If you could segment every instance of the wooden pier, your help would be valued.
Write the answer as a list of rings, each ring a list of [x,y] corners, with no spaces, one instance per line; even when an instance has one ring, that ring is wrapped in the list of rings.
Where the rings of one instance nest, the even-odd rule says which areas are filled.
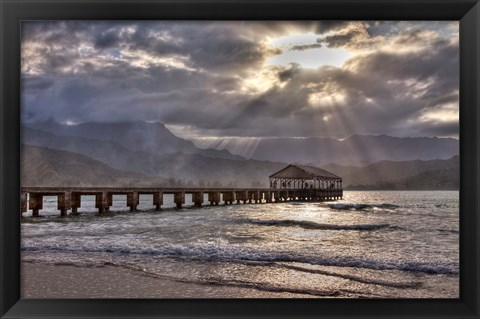
[[[205,194],[208,194],[208,201],[210,205],[218,205],[223,203],[225,205],[255,203],[253,204],[268,203],[278,203],[292,201],[329,201],[343,198],[343,189],[305,189],[247,188],[142,188],[116,187],[112,188],[104,187],[21,187],[21,213],[31,210],[33,216],[38,216],[40,211],[43,207],[43,196],[57,196],[57,207],[60,212],[61,216],[66,216],[68,211],[75,212],[81,207],[81,197],[87,195],[95,196],[96,207],[100,213],[108,211],[113,203],[113,195],[126,195],[127,199],[126,204],[132,211],[136,211],[139,204],[139,196],[144,194],[153,195],[153,204],[158,211],[162,208],[164,195],[172,195],[177,208],[181,208],[185,203],[185,194],[191,194],[193,205],[200,207],[204,204]]]

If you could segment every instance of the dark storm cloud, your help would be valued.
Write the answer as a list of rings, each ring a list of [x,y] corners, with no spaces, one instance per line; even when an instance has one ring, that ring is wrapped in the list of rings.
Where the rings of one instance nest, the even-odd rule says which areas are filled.
[[[104,49],[114,47],[117,45],[120,39],[118,32],[115,30],[111,29],[104,32],[95,38],[94,43],[95,48],[100,49]]]
[[[302,45],[298,45],[292,46],[291,50],[296,50],[300,51],[312,49],[317,48],[321,48],[323,45],[320,43],[313,43],[315,44]]]
[[[63,122],[147,120],[194,127],[198,133],[214,132],[220,136],[330,136],[345,137],[353,134],[432,135],[458,135],[458,121],[438,118],[435,114],[451,114],[452,105],[458,105],[458,41],[452,41],[451,31],[437,23],[429,29],[397,23],[389,23],[331,21],[323,22],[73,22],[27,22],[22,29],[22,117],[29,121],[52,119]],[[317,33],[319,42],[292,45],[290,49],[296,53],[321,48],[345,48],[356,53],[340,67],[326,66],[307,68],[296,62],[286,66],[266,64],[268,58],[282,53],[281,49],[270,45],[266,39],[292,33]]]
[[[280,70],[277,74],[280,81],[284,82],[285,81],[292,79],[296,74],[296,73],[300,71],[300,68],[298,64],[291,64],[289,68]]]
[[[411,120],[418,119],[425,111],[441,111],[442,106],[449,103],[458,104],[458,51],[455,45],[450,45],[445,42],[441,45],[435,45],[435,51],[424,50],[400,54],[393,52],[380,52],[353,59],[348,63],[356,66],[356,70],[352,70],[329,67],[324,67],[317,70],[306,70],[294,66],[278,73],[279,78],[289,83],[281,90],[271,90],[262,97],[262,101],[271,101],[263,104],[261,108],[247,108],[247,115],[255,111],[256,116],[244,124],[252,128],[261,125],[269,130],[265,135],[293,134],[298,128],[292,127],[292,123],[302,123],[302,130],[309,135],[325,135],[331,132],[342,132],[347,135],[353,132],[364,134],[381,134],[387,132],[399,135],[407,133],[436,135],[457,134],[455,122],[446,124],[441,122],[429,121],[420,122]],[[310,107],[306,97],[313,93],[327,91],[327,95],[333,95],[340,90],[344,100],[340,102],[320,102],[317,108]],[[241,118],[236,118],[235,125],[240,125]],[[316,85],[312,88],[305,87],[307,83]],[[335,84],[336,89],[327,88]],[[409,126],[402,125],[410,120]],[[278,131],[276,127],[283,127]]]
[[[329,21],[319,21],[315,23],[315,31],[319,34],[327,33],[327,32],[341,29],[350,24],[352,22],[346,21],[342,21],[333,20]]]

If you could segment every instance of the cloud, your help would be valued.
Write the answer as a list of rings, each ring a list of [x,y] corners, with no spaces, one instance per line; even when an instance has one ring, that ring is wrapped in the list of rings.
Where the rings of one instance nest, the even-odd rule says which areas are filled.
[[[291,49],[295,51],[302,51],[317,48],[321,48],[322,46],[322,44],[320,43],[313,43],[315,44],[302,45],[298,45],[292,46],[292,48]]]
[[[82,21],[32,22],[22,24],[22,116],[24,121],[39,121],[49,119],[78,122],[94,121],[107,122],[138,120],[158,121],[206,136],[331,136],[340,138],[356,134],[383,134],[411,136],[431,135],[454,136],[458,135],[458,123],[454,117],[458,113],[459,65],[458,26],[450,22],[361,22],[337,21],[315,22],[216,22],[134,21],[96,22]],[[323,57],[312,55],[319,49],[340,48],[349,52],[348,59],[338,66],[322,65]],[[298,62],[287,64],[266,63],[286,52],[293,54],[309,53],[309,64],[313,58],[319,67],[313,67],[297,56]],[[283,47],[273,40],[282,38],[294,41]],[[286,36],[307,34],[300,43]]]

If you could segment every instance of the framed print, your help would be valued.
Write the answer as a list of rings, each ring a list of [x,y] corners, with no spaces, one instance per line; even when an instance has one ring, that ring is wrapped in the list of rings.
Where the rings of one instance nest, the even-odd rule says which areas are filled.
[[[479,208],[478,204],[479,128],[479,5],[477,1],[391,1],[387,2],[337,1],[222,1],[85,1],[6,1],[2,1],[1,222],[1,311],[2,317],[245,317],[479,317]]]

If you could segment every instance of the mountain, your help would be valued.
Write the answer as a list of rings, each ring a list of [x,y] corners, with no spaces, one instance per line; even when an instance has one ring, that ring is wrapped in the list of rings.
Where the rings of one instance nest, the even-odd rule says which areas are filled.
[[[350,189],[459,189],[459,177],[460,173],[459,156],[455,156],[446,160],[436,160],[424,161],[420,160],[410,161],[383,161],[360,167],[345,166],[333,164],[323,166],[323,168],[342,176],[344,187]]]
[[[452,168],[448,169],[432,170],[423,172],[414,176],[404,178],[400,179],[387,181],[376,185],[368,186],[366,188],[373,189],[405,190],[459,190],[460,185],[459,170],[458,168]]]
[[[160,171],[167,172],[171,172],[169,177],[179,179],[197,185],[204,185],[208,183],[211,185],[222,185],[230,187],[269,187],[269,181],[268,177],[288,165],[284,163],[276,163],[267,161],[247,160],[240,160],[216,159],[194,154],[188,154],[176,153],[178,154],[163,155],[158,165]]]
[[[262,162],[251,160],[237,161],[209,158],[199,155],[182,153],[161,156],[158,161],[154,161],[157,165],[158,172],[164,172],[164,177],[136,172],[129,172],[113,168],[102,162],[77,153],[27,145],[22,145],[21,163],[22,185],[27,186],[180,186],[190,186],[213,187],[221,186],[236,187],[268,187],[268,175],[284,167],[283,163]],[[459,161],[457,157],[447,160],[395,162],[385,161],[362,167],[353,167],[333,165],[323,167],[343,177],[345,189],[405,189],[409,190],[424,189],[459,189]]]
[[[101,162],[115,169],[142,174],[146,176],[157,176],[168,180],[168,185],[180,185],[184,184],[197,185],[213,184],[218,185],[235,185],[240,187],[263,186],[268,186],[268,176],[284,167],[286,163],[274,163],[266,161],[246,160],[237,160],[207,157],[201,154],[192,154],[176,153],[159,155],[147,152],[129,150],[116,141],[111,141],[71,136],[59,136],[38,130],[23,128],[22,133],[22,141],[26,144],[71,152],[81,154]]]
[[[202,141],[202,146],[216,148],[221,147],[229,150],[234,153],[243,155],[250,159],[277,161],[291,163],[313,163],[317,165],[324,165],[330,163],[337,163],[345,165],[355,165],[372,163],[384,160],[401,161],[418,160],[447,159],[459,154],[459,141],[452,138],[421,137],[413,138],[400,138],[383,135],[354,135],[342,140],[327,138],[266,138],[258,139],[253,150],[241,146],[244,141],[236,139],[229,139],[212,141],[208,143]],[[248,151],[242,153],[238,151],[243,149]]]
[[[140,186],[165,182],[160,178],[152,178],[143,174],[126,172],[112,168],[104,163],[100,162],[79,154],[22,144],[21,149],[21,180],[22,186],[133,186],[131,185]]]
[[[161,155],[178,153],[191,154],[199,154],[207,157],[240,160],[245,158],[287,163],[313,163],[317,165],[324,165],[330,163],[349,165],[367,164],[385,160],[397,161],[446,159],[459,154],[459,141],[452,138],[421,137],[415,138],[400,138],[383,135],[353,135],[343,140],[313,137],[309,138],[263,138],[247,141],[235,139],[221,139],[210,141],[197,142],[202,148],[196,147],[194,143],[178,137],[173,134],[161,123],[134,122],[116,123],[103,123],[91,122],[75,125],[64,125],[52,121],[24,124],[28,127],[61,136],[80,137],[105,141],[115,142],[127,149]]]
[[[26,144],[71,152],[81,154],[102,162],[116,169],[156,176],[161,175],[161,172],[152,163],[161,162],[160,155],[153,154],[148,152],[134,151],[124,147],[119,142],[72,136],[59,136],[43,131],[27,128],[23,128],[22,133],[22,142]]]
[[[208,157],[232,159],[245,159],[238,155],[233,155],[228,150],[199,149],[191,142],[177,137],[173,134],[161,123],[134,122],[116,123],[107,123],[89,122],[76,125],[67,125],[58,123],[50,120],[51,121],[24,124],[25,127],[39,130],[61,136],[80,137],[105,141],[113,141],[130,150],[147,152],[160,155],[180,152],[188,154],[200,154]]]
[[[22,143],[43,148],[43,152],[27,152],[25,156],[40,159],[37,163],[29,158],[24,159],[33,172],[38,168],[40,178],[32,181],[39,184],[44,177],[48,183],[69,185],[73,183],[98,185],[103,182],[114,185],[130,182],[136,184],[155,183],[167,186],[193,186],[268,187],[268,176],[286,166],[287,162],[249,159],[213,150],[199,150],[190,143],[174,136],[162,124],[136,123],[107,124],[103,127],[98,122],[71,126],[52,123],[49,127],[45,122],[31,126],[44,127],[50,132],[24,126],[22,133]],[[279,158],[315,158],[310,164],[330,171],[343,178],[345,187],[353,189],[447,189],[458,188],[459,164],[458,156],[446,156],[458,151],[458,141],[454,139],[424,138],[396,138],[384,136],[354,136],[342,141],[331,139],[300,139],[293,143],[291,139],[285,139],[285,145],[280,145],[271,153],[264,153],[264,157]],[[401,160],[382,160],[369,164],[377,158],[401,158]],[[363,166],[347,165],[343,163],[370,163]],[[422,160],[431,156],[437,156],[442,159]],[[59,154],[54,154],[55,151],[64,151],[71,155]],[[318,148],[312,147],[317,142],[324,146]],[[147,141],[142,141],[142,136],[147,136]],[[98,181],[94,176],[102,176]],[[412,157],[416,160],[403,160]]]

